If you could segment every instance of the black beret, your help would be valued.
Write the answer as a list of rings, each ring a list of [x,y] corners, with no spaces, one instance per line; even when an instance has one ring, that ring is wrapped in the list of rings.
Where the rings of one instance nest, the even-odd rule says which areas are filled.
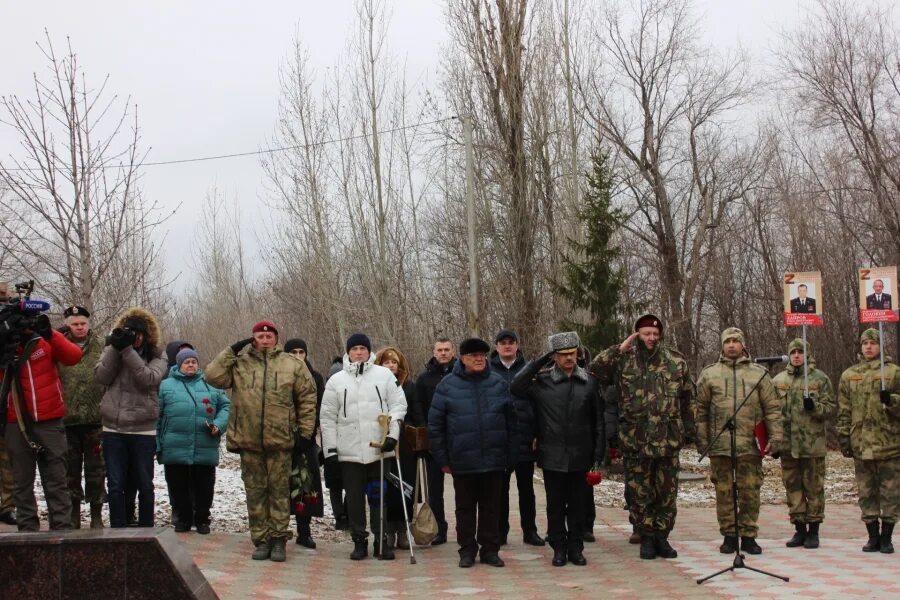
[[[64,317],[77,316],[82,316],[88,318],[90,317],[90,312],[85,308],[81,306],[74,305],[69,307],[64,310],[63,315]]]

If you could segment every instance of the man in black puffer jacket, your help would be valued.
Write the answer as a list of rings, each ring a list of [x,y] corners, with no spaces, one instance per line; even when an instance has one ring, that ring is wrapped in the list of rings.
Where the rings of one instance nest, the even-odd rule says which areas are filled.
[[[583,554],[583,526],[586,510],[585,475],[593,464],[600,461],[605,447],[604,438],[603,412],[596,379],[576,364],[576,353],[579,342],[576,332],[566,332],[549,336],[550,351],[539,359],[528,364],[514,379],[511,386],[511,392],[532,402],[536,413],[539,460],[543,470],[547,498],[548,540],[554,549],[553,566],[564,566],[567,561],[580,566],[587,564]]]
[[[512,400],[517,419],[517,442],[518,452],[514,468],[507,471],[504,492],[501,497],[500,525],[500,546],[507,544],[507,537],[510,530],[509,517],[509,494],[511,478],[515,472],[518,492],[520,519],[524,543],[536,546],[544,546],[546,542],[537,534],[535,497],[533,480],[536,455],[533,445],[535,437],[535,418],[529,400],[512,395]],[[526,362],[523,354],[519,348],[519,338],[513,330],[501,329],[495,337],[495,349],[490,356],[490,366],[493,371],[501,375],[509,385],[514,377],[524,367]]]
[[[452,474],[454,481],[460,566],[466,568],[474,565],[475,556],[481,546],[480,562],[497,567],[505,566],[499,555],[499,509],[505,474],[515,461],[515,414],[506,381],[489,368],[487,357],[490,347],[483,339],[471,338],[460,343],[460,360],[436,388],[428,418],[428,434],[435,463],[446,473]],[[476,513],[478,527],[476,540]]]

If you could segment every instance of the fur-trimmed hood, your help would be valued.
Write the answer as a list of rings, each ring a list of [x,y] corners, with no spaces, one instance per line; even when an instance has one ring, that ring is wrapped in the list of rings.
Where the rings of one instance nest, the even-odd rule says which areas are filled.
[[[141,307],[131,307],[123,312],[117,317],[115,327],[119,328],[123,327],[125,322],[128,318],[135,317],[143,319],[147,324],[147,333],[145,337],[146,344],[155,348],[160,348],[161,332],[156,318],[147,310]]]

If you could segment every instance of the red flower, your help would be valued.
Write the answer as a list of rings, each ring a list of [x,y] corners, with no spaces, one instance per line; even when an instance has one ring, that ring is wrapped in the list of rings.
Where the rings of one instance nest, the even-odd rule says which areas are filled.
[[[602,473],[598,471],[593,471],[593,470],[586,473],[585,479],[588,485],[595,486],[601,483],[602,479]]]
[[[207,413],[213,413],[213,408],[211,407],[209,407],[206,409]]]
[[[295,503],[294,507],[294,511],[296,515],[305,515],[306,511],[306,508],[304,503],[300,501],[299,501]]]
[[[101,444],[96,444],[92,449],[92,451],[95,456],[99,456],[102,452],[102,448]]]
[[[320,497],[315,493],[304,495],[303,499],[304,503],[312,505],[320,503]]]
[[[207,398],[205,398],[201,401],[205,404],[209,404],[210,402],[211,401]]]

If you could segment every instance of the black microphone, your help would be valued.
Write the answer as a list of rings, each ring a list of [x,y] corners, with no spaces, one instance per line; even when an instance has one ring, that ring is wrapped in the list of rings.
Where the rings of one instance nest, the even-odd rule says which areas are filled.
[[[779,355],[781,356],[760,357],[753,359],[753,362],[759,364],[765,364],[769,365],[785,363],[789,362],[789,357],[786,355]]]

